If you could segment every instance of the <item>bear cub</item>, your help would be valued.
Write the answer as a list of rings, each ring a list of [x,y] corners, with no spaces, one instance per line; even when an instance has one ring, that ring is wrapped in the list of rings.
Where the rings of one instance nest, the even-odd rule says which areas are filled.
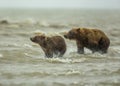
[[[60,36],[55,36],[49,37],[43,34],[39,35],[37,35],[33,37],[30,38],[31,41],[40,45],[45,54],[46,57],[51,58],[52,58],[54,54],[60,56],[58,57],[62,57],[66,51],[66,44],[64,39]]]

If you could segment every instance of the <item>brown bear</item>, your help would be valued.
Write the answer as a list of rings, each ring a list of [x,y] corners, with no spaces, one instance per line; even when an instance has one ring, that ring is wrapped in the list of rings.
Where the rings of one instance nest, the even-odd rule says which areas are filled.
[[[31,41],[36,43],[40,45],[45,54],[46,57],[51,58],[52,58],[54,54],[60,56],[58,57],[62,57],[66,51],[66,44],[64,39],[60,36],[55,36],[49,37],[45,35],[41,34],[43,35],[37,35],[33,37],[30,38]]]
[[[91,53],[98,52],[99,52],[103,54],[103,53],[107,53],[108,48],[110,44],[110,40],[109,39],[105,34],[105,33],[100,30],[96,29],[81,28],[74,28],[68,32],[64,35],[65,38],[73,40],[76,40],[77,48],[78,49],[77,52],[81,54],[85,53],[84,52],[84,47],[85,47],[91,50],[93,52]]]

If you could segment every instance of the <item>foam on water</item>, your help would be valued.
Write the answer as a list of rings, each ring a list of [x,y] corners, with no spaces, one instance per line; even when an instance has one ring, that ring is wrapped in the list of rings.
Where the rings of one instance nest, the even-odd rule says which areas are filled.
[[[4,57],[3,56],[3,54],[0,54],[0,58]]]
[[[87,59],[83,58],[79,59],[73,59],[67,58],[63,57],[65,58],[57,58],[47,59],[45,60],[51,63],[78,63],[83,62]]]
[[[54,23],[49,23],[46,21],[37,21],[33,19],[29,18],[21,21],[11,21],[7,19],[5,20],[0,20],[0,25],[2,25],[9,28],[18,28],[22,26],[22,27],[29,26],[38,26],[43,28],[47,27],[45,28],[52,28],[56,29],[61,28],[65,28],[70,27],[66,24]]]
[[[28,48],[32,48],[33,47],[29,44],[24,44],[23,46]]]
[[[45,21],[39,21],[41,22],[37,22],[37,24],[43,27],[49,27],[49,23],[48,23]]]

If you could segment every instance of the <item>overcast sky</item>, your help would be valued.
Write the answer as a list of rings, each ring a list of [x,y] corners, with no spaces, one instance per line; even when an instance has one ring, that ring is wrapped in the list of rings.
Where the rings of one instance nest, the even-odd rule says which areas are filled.
[[[120,8],[120,0],[0,0],[0,8],[111,8],[109,9],[114,8]]]

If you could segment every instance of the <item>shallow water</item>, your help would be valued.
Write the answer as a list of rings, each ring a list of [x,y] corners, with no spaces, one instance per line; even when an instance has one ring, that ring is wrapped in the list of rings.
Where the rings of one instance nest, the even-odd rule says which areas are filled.
[[[5,20],[9,23],[1,23],[0,26],[0,86],[119,86],[120,84],[120,28],[120,10],[41,10],[43,9],[37,10],[32,10],[34,9],[28,10],[15,10],[17,9],[12,10],[0,9],[0,21]],[[29,39],[34,33],[39,32],[43,32],[49,34],[58,34],[62,35],[62,31],[63,32],[70,30],[73,27],[83,27],[96,28],[100,29],[106,33],[110,39],[111,40],[111,44],[107,54],[102,55],[98,53],[92,54],[90,50],[86,49],[85,48],[85,53],[84,55],[80,55],[76,53],[76,45],[74,41],[66,40],[67,46],[67,51],[64,56],[64,57],[59,58],[55,58],[49,59],[44,57],[44,53],[40,47],[36,44],[32,43]]]

